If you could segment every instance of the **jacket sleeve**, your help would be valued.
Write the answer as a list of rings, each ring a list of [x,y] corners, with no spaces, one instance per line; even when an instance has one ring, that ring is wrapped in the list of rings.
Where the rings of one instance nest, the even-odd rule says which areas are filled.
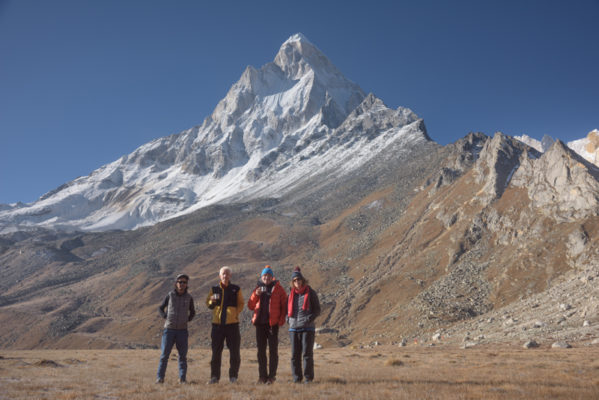
[[[256,290],[253,290],[248,301],[248,309],[254,311],[258,302],[259,298],[256,294],[255,291]]]
[[[320,315],[321,311],[321,308],[317,293],[313,290],[311,290],[310,297],[311,306],[312,312],[312,317],[311,319],[313,320]]]
[[[193,298],[190,299],[189,314],[188,321],[190,321],[194,318],[195,314],[195,308]]]
[[[237,301],[237,317],[243,311],[245,303],[243,297],[241,288],[240,288],[237,295],[238,296]]]
[[[160,314],[162,318],[166,319],[167,317],[165,310],[168,305],[169,300],[169,296],[167,295],[164,300],[162,304],[158,307],[159,314]]]
[[[206,299],[206,304],[209,309],[213,309],[215,308],[215,304],[211,301],[211,298],[213,294],[213,292],[212,288],[211,288],[208,295]]]
[[[286,321],[288,312],[288,296],[286,292],[282,287],[281,289],[282,293],[281,298],[281,304],[280,302],[281,311],[279,323],[280,327],[284,325]]]

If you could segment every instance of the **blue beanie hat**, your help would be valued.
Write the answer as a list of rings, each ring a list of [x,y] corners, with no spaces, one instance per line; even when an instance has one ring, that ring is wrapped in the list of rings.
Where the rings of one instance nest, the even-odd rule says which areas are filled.
[[[266,265],[264,269],[262,270],[261,275],[262,276],[266,274],[271,274],[269,275],[274,276],[274,274],[272,270],[269,265]]]

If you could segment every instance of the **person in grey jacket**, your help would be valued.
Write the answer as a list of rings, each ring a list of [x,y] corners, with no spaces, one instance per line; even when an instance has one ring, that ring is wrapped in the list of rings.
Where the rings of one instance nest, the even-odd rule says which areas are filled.
[[[288,310],[287,320],[289,325],[289,329],[291,345],[291,369],[294,383],[300,383],[305,378],[304,383],[311,383],[314,378],[314,371],[313,350],[315,334],[315,326],[314,321],[319,315],[321,311],[319,300],[316,292],[308,285],[308,281],[304,278],[299,267],[296,267],[292,275],[292,280],[288,302]],[[303,372],[302,369],[302,358],[303,360]]]
[[[189,278],[186,274],[181,274],[176,277],[175,289],[168,293],[162,304],[158,308],[160,315],[167,321],[165,321],[161,344],[161,355],[158,368],[156,383],[163,383],[168,362],[173,345],[176,345],[179,356],[179,383],[186,383],[188,340],[188,321],[191,321],[195,314],[194,302],[192,296],[187,292],[188,286]]]

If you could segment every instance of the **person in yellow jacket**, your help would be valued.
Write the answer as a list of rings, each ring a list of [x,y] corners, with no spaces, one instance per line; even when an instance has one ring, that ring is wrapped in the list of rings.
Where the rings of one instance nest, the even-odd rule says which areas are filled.
[[[218,383],[220,379],[222,352],[224,347],[225,341],[230,354],[229,382],[234,383],[237,381],[241,361],[240,352],[240,344],[241,340],[239,326],[239,314],[243,311],[244,305],[244,301],[240,287],[231,283],[232,271],[230,267],[224,265],[219,272],[219,277],[220,281],[218,285],[212,287],[206,299],[206,304],[213,311],[211,338],[212,342],[211,377],[209,384]]]

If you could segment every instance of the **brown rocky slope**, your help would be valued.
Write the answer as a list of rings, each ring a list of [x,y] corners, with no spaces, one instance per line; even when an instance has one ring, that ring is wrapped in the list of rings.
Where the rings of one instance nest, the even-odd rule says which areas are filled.
[[[188,272],[199,312],[191,327],[193,344],[206,345],[209,340],[209,312],[202,302],[221,265],[231,265],[247,299],[262,266],[269,263],[283,282],[287,282],[294,265],[299,265],[319,293],[325,310],[318,321],[322,328],[318,341],[329,344],[339,344],[440,339],[444,341],[512,341],[560,339],[585,343],[599,337],[598,295],[594,287],[599,276],[598,231],[599,171],[558,142],[543,155],[507,136],[472,134],[444,148],[426,140],[402,156],[379,159],[343,181],[327,181],[325,177],[283,198],[207,207],[192,214],[134,231],[60,234],[42,230],[4,235],[0,238],[0,262],[3,277],[0,287],[0,345],[5,348],[79,348],[150,347],[158,345],[162,321],[155,310],[178,272]],[[245,344],[254,344],[247,309],[241,318]]]

